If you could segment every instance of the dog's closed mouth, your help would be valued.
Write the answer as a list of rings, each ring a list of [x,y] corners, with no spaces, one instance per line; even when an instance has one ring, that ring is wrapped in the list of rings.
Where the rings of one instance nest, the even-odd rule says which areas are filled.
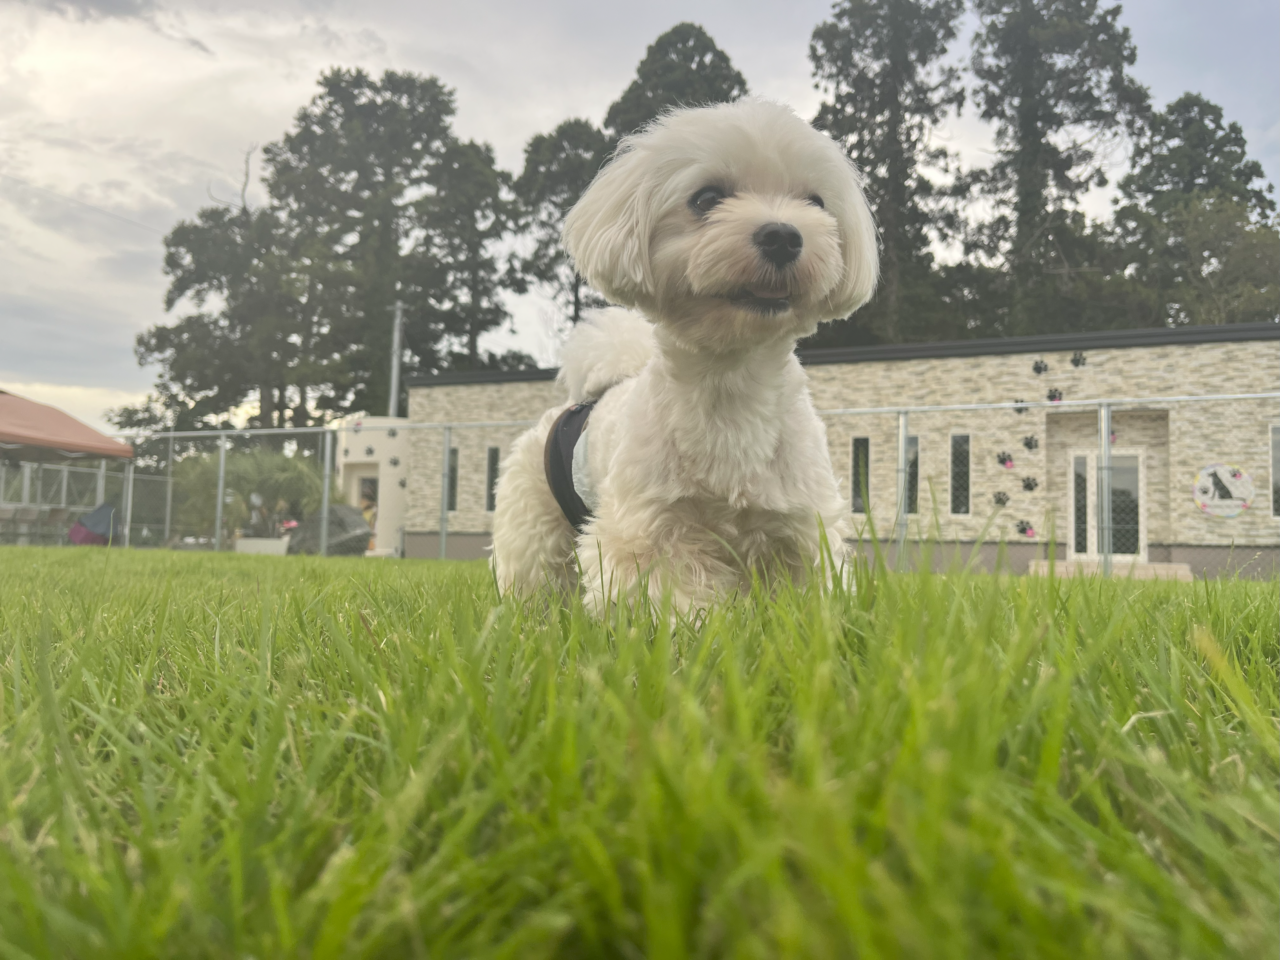
[[[767,313],[780,313],[790,308],[790,297],[786,290],[776,291],[761,287],[743,288],[730,293],[726,298],[734,304]]]

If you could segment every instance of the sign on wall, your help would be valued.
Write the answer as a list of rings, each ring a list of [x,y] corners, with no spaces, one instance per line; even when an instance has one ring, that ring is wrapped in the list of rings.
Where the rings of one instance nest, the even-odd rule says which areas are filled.
[[[1255,487],[1252,478],[1236,465],[1216,462],[1201,469],[1192,488],[1193,498],[1200,510],[1211,516],[1222,518],[1233,518],[1250,507],[1255,494]]]

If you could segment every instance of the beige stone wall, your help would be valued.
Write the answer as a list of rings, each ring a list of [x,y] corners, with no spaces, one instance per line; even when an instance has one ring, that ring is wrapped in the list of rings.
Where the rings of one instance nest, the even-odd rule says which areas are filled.
[[[1280,391],[1280,341],[1084,350],[1084,364],[1072,365],[1072,351],[809,366],[814,405],[821,411],[834,409],[1047,400],[1049,390],[1059,390],[1064,400]],[[1057,523],[1059,540],[1066,539],[1068,452],[1072,447],[1097,449],[1096,412],[1066,408],[911,413],[908,432],[920,441],[920,512],[911,518],[911,535],[936,533],[948,540],[1000,539],[1043,542]],[[1118,447],[1141,446],[1145,453],[1147,533],[1149,543],[1266,545],[1280,543],[1280,521],[1272,517],[1269,426],[1280,421],[1280,400],[1117,408],[1113,415]],[[409,417],[418,422],[532,419],[567,398],[553,381],[411,388]],[[833,463],[847,499],[851,491],[852,437],[869,437],[871,450],[871,517],[854,517],[860,524],[872,519],[882,536],[890,534],[895,514],[897,415],[824,415]],[[486,447],[506,449],[524,428],[454,428],[460,459],[458,511],[449,518],[451,531],[488,532],[492,518],[484,512]],[[1253,509],[1228,521],[1203,515],[1191,500],[1191,484],[1201,466],[1218,461],[1236,463],[1250,473],[1258,490]],[[442,438],[436,429],[413,432],[408,529],[426,531],[438,528]],[[957,517],[950,514],[950,434],[970,435],[970,514]],[[1015,528],[1024,519],[1035,530],[1035,538],[1022,537]],[[996,461],[999,452],[1011,453],[1015,466],[1008,470]],[[1008,506],[996,507],[995,493],[1008,494]],[[1023,490],[1023,477],[1036,479],[1035,490]],[[1036,449],[1025,448],[1023,437],[1036,437]],[[1038,375],[1033,366],[1040,360],[1049,368]]]
[[[453,423],[534,420],[549,407],[566,402],[563,389],[552,380],[493,384],[452,385],[409,389],[409,420],[415,423]],[[453,426],[450,445],[458,450],[457,510],[449,514],[449,531],[480,533],[492,530],[492,514],[486,511],[487,448],[498,446],[504,459],[512,443],[528,426],[478,427]],[[441,429],[412,429],[406,529],[412,531],[439,530],[440,498],[442,487],[443,439]]]
[[[1238,546],[1258,546],[1280,544],[1280,519],[1273,516],[1269,434],[1270,425],[1280,423],[1280,410],[1276,401],[1257,400],[1178,405],[1170,410],[1170,465],[1169,469],[1171,542],[1187,544],[1232,543]],[[1232,519],[1215,518],[1202,513],[1193,502],[1192,486],[1201,468],[1216,462],[1232,463],[1244,469],[1254,481],[1256,492],[1252,508]],[[1279,365],[1273,357],[1268,365],[1274,371]]]

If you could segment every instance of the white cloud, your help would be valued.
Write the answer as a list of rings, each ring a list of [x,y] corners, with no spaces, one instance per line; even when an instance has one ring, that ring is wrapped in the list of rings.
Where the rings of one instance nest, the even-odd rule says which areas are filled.
[[[201,0],[26,0],[0,6],[0,173],[19,180],[0,178],[0,380],[49,384],[71,382],[136,398],[153,379],[132,360],[132,338],[149,325],[164,321],[160,238],[178,219],[191,216],[214,195],[227,198],[238,192],[245,148],[280,138],[297,110],[312,96],[319,72],[335,65],[434,73],[458,91],[458,133],[492,143],[502,166],[519,168],[527,139],[572,115],[600,121],[655,36],[682,19],[701,23],[730,55],[755,92],[790,102],[808,116],[818,106],[807,59],[809,34],[830,9],[830,0],[654,0],[645,4],[603,4],[595,0],[453,2],[444,0]],[[1194,0],[1127,0],[1122,20],[1132,26],[1140,55],[1135,71],[1161,106],[1187,88],[1200,90],[1241,121],[1273,180],[1280,171],[1280,66],[1270,50],[1280,19],[1273,0],[1243,0],[1218,8],[1208,21]],[[542,298],[513,300],[519,332],[492,338],[527,350],[547,363],[556,353]],[[970,164],[984,160],[991,135],[970,110],[943,131]],[[1106,213],[1106,192],[1089,197],[1090,212]],[[960,41],[954,56],[967,59],[967,43]]]

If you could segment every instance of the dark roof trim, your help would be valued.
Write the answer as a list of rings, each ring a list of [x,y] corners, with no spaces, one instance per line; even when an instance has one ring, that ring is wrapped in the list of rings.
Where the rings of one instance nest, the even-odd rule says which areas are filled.
[[[1280,323],[1261,323],[1120,330],[1005,338],[821,349],[801,352],[800,357],[804,365],[810,365],[1041,353],[1230,342],[1280,340]]]
[[[426,387],[460,385],[554,380],[558,372],[556,369],[525,369],[523,370],[488,370],[454,371],[408,378],[407,385],[411,387]]]
[[[820,349],[800,351],[799,358],[805,366],[816,365],[1025,354],[1233,342],[1280,340],[1280,323],[1263,322],[1217,326],[1191,326],[1176,328],[1150,328],[1032,336]],[[511,371],[482,370],[449,372],[409,379],[408,386],[419,387],[554,380],[557,372],[554,368]]]

